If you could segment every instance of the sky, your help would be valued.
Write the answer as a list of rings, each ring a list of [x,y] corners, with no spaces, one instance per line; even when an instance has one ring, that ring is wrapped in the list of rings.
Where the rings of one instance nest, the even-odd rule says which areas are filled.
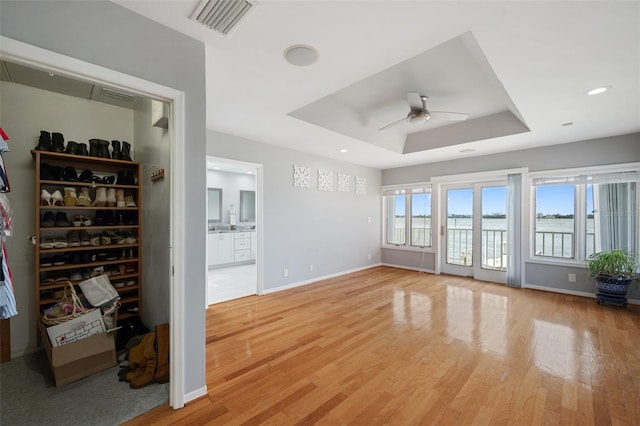
[[[536,191],[536,213],[549,214],[574,214],[574,185],[549,185],[547,186],[537,186]],[[484,187],[482,194],[482,208],[483,214],[506,213],[506,187]],[[472,215],[473,189],[454,189],[448,191],[448,213],[459,215]],[[424,215],[431,205],[431,194],[413,194],[413,209],[415,215]],[[396,216],[404,216],[405,210],[404,197],[396,196]],[[591,213],[593,209],[593,201],[591,185],[587,186],[587,212]]]

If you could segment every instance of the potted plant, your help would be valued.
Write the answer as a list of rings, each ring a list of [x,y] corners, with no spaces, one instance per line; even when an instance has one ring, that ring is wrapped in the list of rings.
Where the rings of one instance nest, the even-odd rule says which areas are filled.
[[[587,262],[591,276],[595,279],[599,292],[624,298],[630,285],[639,277],[637,272],[640,267],[635,257],[619,249],[597,253],[589,257]]]

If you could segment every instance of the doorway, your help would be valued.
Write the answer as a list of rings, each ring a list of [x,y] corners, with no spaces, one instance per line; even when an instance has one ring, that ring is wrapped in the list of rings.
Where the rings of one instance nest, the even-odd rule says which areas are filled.
[[[441,229],[442,243],[441,258],[442,272],[457,275],[468,276],[481,280],[502,283],[507,283],[507,245],[508,241],[507,228],[507,181],[492,181],[490,182],[454,184],[442,186],[442,209],[441,216],[444,220]]]
[[[261,294],[260,251],[261,233],[262,165],[214,157],[207,157],[207,275],[206,306],[253,295]]]

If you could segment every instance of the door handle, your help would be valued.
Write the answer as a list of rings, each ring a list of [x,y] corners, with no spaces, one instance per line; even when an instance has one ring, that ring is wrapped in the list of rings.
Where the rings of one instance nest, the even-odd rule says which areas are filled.
[[[444,227],[445,226],[441,225],[440,230],[440,235],[443,236],[445,235],[445,232]]]

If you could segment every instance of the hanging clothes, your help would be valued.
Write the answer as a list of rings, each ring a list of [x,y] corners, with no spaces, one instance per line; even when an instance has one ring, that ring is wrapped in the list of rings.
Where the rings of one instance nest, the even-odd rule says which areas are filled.
[[[10,150],[6,141],[9,138],[0,126],[0,240],[1,244],[0,259],[0,319],[6,319],[11,317],[17,315],[17,309],[11,273],[7,259],[6,239],[9,234],[13,224],[12,220],[13,216],[9,201],[6,193],[10,191],[9,183],[2,155]]]

